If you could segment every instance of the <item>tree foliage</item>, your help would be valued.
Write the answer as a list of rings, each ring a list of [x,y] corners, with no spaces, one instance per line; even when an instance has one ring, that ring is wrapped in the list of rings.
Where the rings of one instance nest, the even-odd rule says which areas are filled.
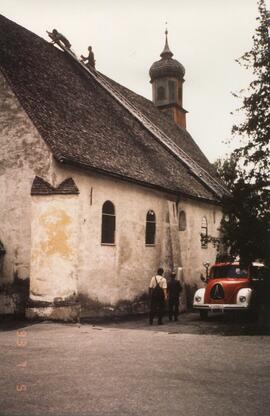
[[[232,156],[223,162],[219,162],[218,170],[231,192],[231,197],[225,197],[223,201],[224,213],[220,228],[222,245],[228,248],[229,254],[232,258],[239,256],[241,261],[245,266],[255,260],[260,260],[269,265],[270,261],[270,191],[262,188],[258,188],[257,184],[248,182],[243,178],[242,173],[237,167],[237,162],[233,154]]]
[[[270,14],[265,5],[265,0],[258,0],[259,16],[257,19],[258,23],[253,40],[253,46],[250,52],[247,52],[237,61],[246,68],[251,69],[253,73],[253,79],[246,91],[246,95],[240,96],[244,102],[240,109],[244,113],[245,117],[244,121],[238,125],[233,126],[232,131],[233,135],[242,139],[242,144],[234,151],[234,156],[238,161],[244,163],[240,173],[247,181],[256,182],[258,186],[262,187],[270,184],[269,172],[270,152],[270,148],[269,144],[270,138],[270,40],[269,36]]]
[[[244,264],[248,264],[255,260],[261,260],[270,266],[270,141],[270,38],[269,34],[270,14],[266,7],[265,0],[258,0],[259,17],[257,19],[258,23],[253,40],[253,46],[250,52],[245,53],[238,62],[246,68],[253,69],[253,80],[241,98],[243,103],[240,109],[244,114],[244,121],[232,127],[233,138],[240,139],[240,144],[232,153],[230,157],[223,161],[217,161],[216,166],[219,173],[231,192],[231,198],[224,197],[224,215],[221,225],[222,242],[228,247],[231,256],[240,256],[240,261]]]

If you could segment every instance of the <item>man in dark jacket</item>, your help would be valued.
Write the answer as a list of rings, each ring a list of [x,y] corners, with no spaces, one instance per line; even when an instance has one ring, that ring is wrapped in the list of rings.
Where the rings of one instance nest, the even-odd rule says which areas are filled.
[[[175,321],[179,320],[178,319],[179,311],[179,297],[182,290],[182,287],[180,283],[176,278],[176,273],[172,271],[170,280],[167,285],[168,299],[168,304],[169,320],[172,321],[173,316]]]

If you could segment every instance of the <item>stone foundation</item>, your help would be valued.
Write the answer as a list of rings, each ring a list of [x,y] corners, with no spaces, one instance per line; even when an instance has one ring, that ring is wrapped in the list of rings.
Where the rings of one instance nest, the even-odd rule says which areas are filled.
[[[72,322],[76,322],[80,320],[80,315],[81,307],[79,303],[73,303],[75,304],[63,305],[51,305],[43,306],[39,305],[35,306],[28,306],[26,309],[25,315],[27,319],[33,319],[50,320],[57,321]]]

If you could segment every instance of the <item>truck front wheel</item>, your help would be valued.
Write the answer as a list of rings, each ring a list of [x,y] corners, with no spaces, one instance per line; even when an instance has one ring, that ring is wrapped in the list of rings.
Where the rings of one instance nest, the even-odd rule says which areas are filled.
[[[206,310],[200,310],[200,318],[203,320],[207,320],[208,316],[208,311]]]

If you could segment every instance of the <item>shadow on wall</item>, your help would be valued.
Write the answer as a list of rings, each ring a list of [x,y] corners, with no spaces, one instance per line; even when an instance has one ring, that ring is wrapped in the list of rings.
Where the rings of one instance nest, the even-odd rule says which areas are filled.
[[[4,245],[0,239],[0,315],[13,315],[19,317],[25,317],[25,308],[28,300],[29,294],[29,278],[25,279],[19,279],[17,272],[14,273],[13,283],[2,283],[3,276],[3,272],[4,260],[6,252]]]
[[[119,317],[127,315],[134,315],[145,314],[149,313],[150,301],[149,296],[147,292],[143,292],[132,300],[123,300],[114,305],[101,303],[97,300],[92,299],[86,295],[80,294],[78,297],[78,301],[81,305],[81,319],[86,318],[94,318]],[[187,301],[187,310],[192,310],[193,304],[193,300],[194,294],[198,287],[195,283],[194,285],[185,285],[185,290]]]
[[[104,304],[85,295],[81,294],[77,297],[81,305],[81,318],[85,318],[89,317],[93,318],[100,317],[108,317],[129,315],[136,314],[144,314],[149,312],[149,296],[145,291],[143,293],[134,298],[132,301],[126,300],[120,301],[114,305],[108,304]]]
[[[15,272],[13,282],[2,285],[0,291],[0,315],[12,315],[20,317],[25,317],[25,309],[28,301],[29,295],[29,289],[30,283],[29,278],[25,279],[19,279]]]
[[[3,244],[1,240],[0,241],[0,278],[2,278],[3,269],[4,259],[4,258],[6,251]]]

